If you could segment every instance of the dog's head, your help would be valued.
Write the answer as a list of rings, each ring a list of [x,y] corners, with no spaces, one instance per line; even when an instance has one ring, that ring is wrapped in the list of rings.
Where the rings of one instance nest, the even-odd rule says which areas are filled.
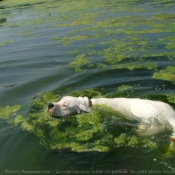
[[[79,113],[85,113],[90,112],[89,105],[89,99],[87,97],[81,98],[83,97],[78,97],[78,98],[70,96],[66,96],[62,98],[57,102],[53,102],[48,105],[48,111],[52,116],[59,117],[63,117]]]

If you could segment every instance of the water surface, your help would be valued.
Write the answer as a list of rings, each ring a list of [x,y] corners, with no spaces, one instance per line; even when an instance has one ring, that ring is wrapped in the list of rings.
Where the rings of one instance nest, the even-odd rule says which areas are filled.
[[[99,94],[110,97],[121,97],[148,98],[167,102],[175,107],[174,99],[175,95],[174,85],[175,77],[175,44],[175,2],[168,0],[143,1],[139,0],[97,0],[93,1],[77,0],[72,1],[54,0],[32,0],[30,1],[22,0],[15,1],[9,0],[0,1],[0,107],[19,105],[24,106],[20,112],[27,118],[30,110],[30,103],[35,104],[35,99],[40,98],[41,94],[45,94],[53,92],[59,96],[70,94],[79,94],[83,93],[88,96],[89,89],[95,89],[90,97]],[[136,174],[172,174],[175,170],[174,158],[167,158],[163,156],[165,147],[170,143],[167,139],[169,133],[165,133],[148,139],[159,144],[156,148],[140,146],[112,145],[111,147],[106,143],[111,149],[103,152],[86,150],[76,152],[70,149],[51,149],[49,144],[52,140],[40,139],[41,134],[37,133],[35,126],[33,130],[26,129],[24,125],[16,126],[6,118],[0,120],[0,169],[3,174],[11,173],[20,174],[26,174],[28,169],[32,171],[37,170],[44,174],[44,170],[51,174],[77,174],[78,170],[85,174],[100,174],[104,173],[115,174],[129,173]],[[115,123],[113,123],[112,128],[108,128],[107,132],[114,132]],[[46,125],[43,130],[38,126],[42,131],[46,131],[47,127]],[[42,108],[46,109],[47,104]]]

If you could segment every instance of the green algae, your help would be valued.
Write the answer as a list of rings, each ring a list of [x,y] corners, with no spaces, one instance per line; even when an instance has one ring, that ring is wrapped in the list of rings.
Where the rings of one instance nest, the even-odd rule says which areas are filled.
[[[141,16],[127,16],[107,17],[102,20],[98,19],[99,15],[94,15],[92,21],[88,20],[85,23],[86,19],[85,17],[79,18],[78,23],[74,21],[70,24],[69,22],[69,26],[76,26],[81,24],[85,25],[79,29],[74,29],[65,37],[59,37],[54,39],[56,39],[64,44],[70,44],[75,41],[82,40],[86,41],[89,40],[88,46],[91,43],[89,39],[100,39],[99,45],[100,44],[106,45],[101,51],[95,50],[96,45],[89,50],[85,50],[86,46],[67,52],[70,54],[85,54],[88,56],[93,55],[97,55],[101,57],[101,63],[97,64],[90,63],[88,68],[103,67],[107,68],[114,67],[114,63],[116,65],[121,64],[125,61],[131,61],[135,60],[137,65],[138,60],[140,61],[144,61],[148,58],[153,57],[157,58],[157,55],[166,55],[162,53],[155,53],[149,52],[154,49],[158,48],[160,43],[159,38],[154,37],[155,40],[153,44],[149,41],[149,37],[147,38],[143,35],[147,34],[148,35],[165,33],[174,32],[173,28],[170,24],[173,22],[173,18],[174,14],[171,14],[156,14],[150,17],[145,19]],[[116,10],[112,9],[113,13],[119,10],[119,9],[128,10],[125,5],[126,4],[121,2],[120,6]],[[168,49],[172,50],[174,47],[173,42],[165,45],[164,49]],[[128,65],[128,70],[135,70],[138,66],[132,66]],[[81,71],[86,70],[86,67],[82,68],[79,67],[78,69],[75,68],[76,71]],[[148,69],[156,70],[157,66],[150,67],[147,66]],[[81,32],[87,32],[88,30],[89,35],[85,35]],[[138,29],[141,25],[146,27],[143,29]],[[166,25],[161,24],[163,20]],[[82,33],[82,35],[77,35],[77,33]],[[58,25],[59,28],[63,26]],[[124,34],[122,39],[121,35]],[[93,62],[93,58],[90,60]],[[145,66],[142,68],[146,68],[146,64]],[[79,66],[81,63],[79,61]],[[156,23],[153,21],[157,21]],[[104,58],[105,62],[103,62]],[[144,62],[141,63],[144,64]]]
[[[115,138],[114,141],[117,145],[121,146],[125,144],[127,138],[127,134],[126,133],[122,133],[119,137]]]
[[[129,141],[128,144],[128,146],[134,146],[138,145],[139,141],[137,137],[136,136],[132,136]]]
[[[18,33],[19,36],[23,36],[30,37],[35,35],[31,32],[27,31],[23,32],[25,31]]]
[[[175,95],[173,94],[171,94],[171,95],[167,97],[168,102],[173,103],[175,103]]]
[[[70,96],[76,96],[74,97],[83,96],[87,96],[89,98],[96,98],[104,96],[103,95],[101,91],[93,88],[89,88],[91,89],[87,89],[83,91],[77,91],[69,93]]]
[[[23,115],[19,115],[17,116],[16,116],[13,122],[14,125],[17,126],[23,122],[24,120],[24,119]]]
[[[91,112],[87,113],[70,116],[69,118],[54,118],[47,113],[47,104],[53,101],[57,101],[60,96],[57,91],[38,95],[35,99],[34,97],[27,106],[21,106],[19,105],[3,107],[0,108],[0,118],[7,121],[11,126],[19,127],[23,130],[33,133],[38,139],[41,145],[42,145],[48,149],[59,150],[71,150],[77,152],[92,152],[90,151],[106,152],[119,147],[140,147],[145,148],[154,149],[158,147],[157,143],[152,140],[148,138],[144,138],[137,136],[133,129],[137,126],[125,125],[120,124],[127,122],[121,115],[109,107],[102,105],[96,105],[91,108]],[[84,91],[79,91],[73,92],[67,95],[82,96],[87,96],[90,98],[102,96],[111,98],[112,97],[119,97],[121,94],[126,93],[130,90],[132,90],[132,87],[128,85],[122,85],[116,89],[118,90],[111,94],[103,95],[102,90],[98,89],[87,89]],[[168,102],[174,103],[174,95],[166,95]],[[175,70],[172,68],[168,68],[172,71]]]
[[[94,55],[99,55],[112,65],[127,59],[133,59],[133,57],[137,58],[138,53],[150,48],[148,41],[147,42],[143,36],[141,40],[140,38],[141,34],[150,33],[157,33],[165,30],[161,28],[158,32],[158,26],[152,26],[152,28],[155,27],[155,29],[150,29],[140,30],[133,30],[132,27],[136,27],[140,25],[146,25],[148,26],[154,24],[153,22],[155,19],[159,19],[159,21],[172,18],[172,15],[166,17],[159,15],[155,15],[154,18],[146,19],[146,20],[141,17],[135,16],[128,16],[108,17],[104,20],[102,20],[105,12],[97,10],[106,6],[105,2],[100,3],[91,1],[88,3],[84,1],[80,1],[68,2],[72,5],[68,5],[66,2],[60,1],[62,9],[60,8],[53,9],[55,2],[37,1],[32,1],[28,3],[24,1],[19,1],[7,4],[3,3],[7,8],[11,8],[18,5],[26,7],[33,5],[33,10],[40,11],[45,11],[50,12],[49,9],[52,9],[53,16],[42,16],[29,19],[25,21],[19,22],[14,25],[19,26],[31,26],[34,30],[34,26],[49,23],[56,23],[52,25],[59,28],[80,26],[77,28],[72,28],[69,33],[65,36],[55,36],[51,38],[58,41],[66,45],[70,44],[75,41],[82,41],[89,40],[87,47],[94,44],[89,39],[100,39],[100,43],[103,43],[103,37],[106,41],[106,37],[113,37],[111,38],[117,37],[123,33],[127,36],[122,40],[120,36],[116,41],[119,43],[110,42],[110,38],[108,44],[113,46],[109,48],[106,48],[102,51],[97,51],[91,47],[88,51],[84,49],[82,54],[82,50],[76,49],[67,53],[71,54],[78,54],[76,55],[86,54],[87,56]],[[137,4],[137,8],[133,8],[131,9],[127,8],[126,3],[121,2],[116,5],[110,3],[109,7],[117,7],[117,9],[111,8],[111,13],[114,13],[118,11],[140,12],[145,10],[139,10],[138,1],[133,1],[132,6]],[[33,34],[29,32],[20,32],[18,36],[32,36]],[[131,36],[129,40],[127,35],[133,35],[134,39],[138,34],[139,36],[135,42],[129,42],[133,40]],[[91,63],[88,67],[99,67],[99,64],[95,64]],[[85,68],[80,68],[81,66],[74,70],[82,71],[87,69]],[[172,44],[167,46],[168,49],[173,46]],[[59,14],[59,18],[56,18],[57,14]],[[83,33],[89,31],[89,34]],[[83,10],[83,14],[82,16],[81,10]],[[71,15],[67,13],[71,11]],[[102,63],[105,67],[106,63]],[[81,32],[81,35],[76,35]],[[74,61],[69,64],[74,64]],[[12,24],[6,24],[9,26]],[[93,62],[93,58],[90,60]],[[80,61],[79,65],[82,63]],[[130,1],[127,2],[131,3]]]
[[[153,76],[153,78],[165,80],[171,81],[175,81],[175,66],[168,66],[164,69],[154,73]]]
[[[102,105],[97,105],[92,108],[90,113],[86,114],[81,114],[72,116],[66,119],[60,119],[51,117],[47,112],[46,108],[47,103],[57,100],[60,96],[57,92],[53,92],[40,95],[31,101],[27,108],[19,105],[3,107],[0,108],[0,112],[1,114],[0,118],[6,120],[10,124],[16,127],[21,127],[22,129],[32,133],[36,135],[40,142],[40,144],[44,146],[49,149],[53,149],[62,150],[69,149],[73,151],[80,152],[87,152],[94,151],[105,152],[111,150],[112,148],[124,146],[130,147],[131,146],[137,146],[135,147],[143,146],[143,141],[136,136],[132,135],[127,132],[129,130],[126,126],[124,127],[116,125],[116,123],[122,120],[121,116],[109,107]],[[85,91],[78,91],[68,95],[76,94],[77,96],[81,95],[98,96],[103,94],[98,90],[92,89],[88,89]],[[122,92],[123,91],[124,86],[119,88]],[[27,111],[24,113],[25,109]]]
[[[111,69],[127,69],[131,71],[139,69],[145,69],[152,70],[156,70],[158,66],[158,63],[156,62],[140,62],[134,61],[136,62],[131,62],[130,64],[130,62],[117,65],[118,64],[110,66],[106,66],[105,64],[98,64],[98,67],[102,68]]]
[[[87,69],[104,68],[109,69],[111,68],[118,69],[125,67],[130,70],[143,69],[156,70],[160,62],[161,58],[165,58],[169,60],[174,60],[175,56],[174,49],[174,37],[175,27],[173,7],[174,2],[167,0],[160,2],[157,0],[153,2],[144,2],[144,7],[142,2],[128,0],[124,2],[120,0],[107,2],[106,0],[88,1],[83,0],[67,1],[60,0],[60,1],[33,0],[29,2],[26,0],[21,0],[15,1],[10,0],[1,2],[2,11],[1,14],[3,20],[10,16],[4,12],[17,8],[24,8],[30,17],[24,20],[8,22],[5,22],[1,25],[11,28],[15,27],[19,37],[38,37],[35,31],[41,27],[46,30],[45,37],[46,36],[51,36],[50,39],[58,42],[64,45],[64,47],[68,47],[68,54],[73,54],[76,56],[66,65],[77,72],[87,71]],[[51,35],[47,30],[50,26],[67,32],[56,32],[57,34]],[[165,10],[170,10],[169,14],[153,10],[155,6],[158,8]],[[77,41],[79,43],[75,49],[69,50],[71,45],[76,45]],[[153,67],[151,64],[147,63],[151,58],[153,62]],[[33,14],[31,15],[29,10],[32,10]],[[1,43],[0,45],[6,45],[6,43]],[[14,31],[9,29],[7,32]],[[80,58],[83,55],[87,56]],[[24,30],[25,27],[28,30]],[[163,34],[164,38],[161,37]]]
[[[131,136],[125,133],[122,133],[120,136],[115,138],[114,141],[117,147],[123,146],[125,145],[127,147],[139,147],[137,146],[144,147],[153,148],[157,148],[157,144],[149,139],[146,139],[140,140],[135,136]]]
[[[119,92],[127,90],[133,87],[129,85],[120,85],[122,86],[118,87],[118,91],[121,91]]]
[[[144,145],[143,146],[143,147],[156,148],[157,147],[156,143],[148,139],[145,139],[142,141]]]
[[[0,118],[3,119],[9,119],[10,115],[15,115],[15,113],[22,107],[19,105],[16,105],[12,106],[0,107]]]
[[[86,64],[90,63],[90,59],[88,58],[86,58],[86,54],[80,54],[82,55],[78,55],[74,60],[75,61],[73,61],[68,65],[72,68],[76,68],[74,69],[78,72],[82,70],[82,66],[86,65]]]
[[[13,40],[7,40],[9,41],[0,42],[0,47],[8,45],[14,42]]]

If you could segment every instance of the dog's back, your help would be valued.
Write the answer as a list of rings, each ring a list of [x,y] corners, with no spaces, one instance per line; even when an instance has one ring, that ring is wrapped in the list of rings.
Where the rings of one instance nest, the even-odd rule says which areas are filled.
[[[175,113],[172,107],[166,103],[158,101],[154,101],[145,99],[133,98],[100,98],[96,99],[92,99],[92,102],[95,104],[104,104],[110,107],[124,115],[128,119],[132,119],[141,121],[142,120],[150,118],[155,118],[162,120],[162,124],[165,120],[166,121],[174,128],[175,128]]]

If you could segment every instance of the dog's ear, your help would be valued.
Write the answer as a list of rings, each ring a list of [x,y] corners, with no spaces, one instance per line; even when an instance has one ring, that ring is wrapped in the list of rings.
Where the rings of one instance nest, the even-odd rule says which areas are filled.
[[[89,107],[85,106],[81,104],[79,105],[77,105],[77,113],[89,113],[90,111]]]

